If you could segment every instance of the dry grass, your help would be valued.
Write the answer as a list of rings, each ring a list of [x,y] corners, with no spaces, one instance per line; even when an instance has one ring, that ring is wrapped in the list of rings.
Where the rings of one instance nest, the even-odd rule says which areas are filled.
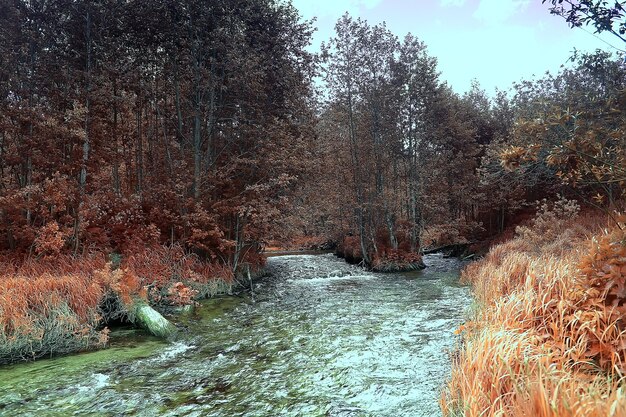
[[[136,278],[138,286],[147,290],[147,296],[152,304],[170,304],[174,305],[189,304],[195,296],[203,298],[230,291],[235,282],[235,277],[228,265],[203,261],[197,256],[185,252],[180,246],[166,246],[146,247],[133,253],[122,262],[121,268],[130,275]]]
[[[36,358],[45,355],[67,353],[105,345],[107,341],[108,330],[99,328],[109,320],[126,316],[132,312],[132,303],[139,298],[147,299],[153,304],[179,305],[193,303],[195,297],[212,295],[218,292],[227,291],[234,280],[233,274],[227,267],[201,261],[197,256],[186,254],[179,246],[145,248],[122,260],[121,265],[112,265],[102,253],[78,257],[59,254],[53,257],[18,259],[5,256],[0,263],[0,364]]]
[[[626,398],[620,382],[626,371],[626,324],[622,320],[626,311],[626,232],[614,225],[602,230],[598,225],[606,223],[601,216],[577,216],[573,212],[569,218],[555,218],[549,207],[539,214],[533,225],[520,231],[519,236],[508,242],[494,247],[484,259],[467,267],[463,273],[463,279],[472,283],[479,307],[471,321],[459,329],[463,342],[456,358],[448,388],[442,396],[441,405],[445,415],[488,416],[626,416]]]
[[[33,359],[50,353],[64,353],[106,344],[108,330],[96,331],[100,318],[99,303],[108,289],[100,281],[92,279],[94,271],[99,271],[106,267],[105,259],[98,257],[87,257],[77,261],[68,257],[59,256],[52,259],[41,260],[36,262],[30,260],[20,263],[14,261],[1,263],[0,290],[0,363],[7,363],[27,359]]]

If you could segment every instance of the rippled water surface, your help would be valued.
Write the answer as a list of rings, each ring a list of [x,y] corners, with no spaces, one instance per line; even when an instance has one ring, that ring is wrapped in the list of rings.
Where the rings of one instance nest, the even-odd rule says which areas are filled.
[[[434,255],[426,256],[427,270],[408,274],[375,274],[363,271],[328,254],[271,257],[268,263],[272,276],[256,284],[253,295],[207,300],[190,315],[172,318],[183,329],[177,342],[166,343],[131,330],[115,330],[110,349],[89,353],[0,368],[0,416],[254,416],[272,417],[279,416],[412,417],[441,415],[438,406],[439,393],[449,371],[449,352],[455,341],[453,331],[462,319],[469,302],[469,290],[458,284],[459,261]]]

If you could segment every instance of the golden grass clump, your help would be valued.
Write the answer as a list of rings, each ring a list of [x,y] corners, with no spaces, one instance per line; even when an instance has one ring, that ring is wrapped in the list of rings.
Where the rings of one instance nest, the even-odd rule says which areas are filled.
[[[622,319],[626,313],[626,233],[622,225],[612,225],[603,231],[599,226],[602,222],[600,215],[583,216],[571,211],[569,216],[555,216],[546,206],[529,227],[518,230],[518,236],[508,242],[495,246],[485,258],[469,266],[463,271],[462,279],[472,284],[478,307],[471,320],[460,328],[462,342],[458,354],[454,359],[452,376],[441,400],[442,409],[447,416],[626,416],[626,393],[621,383],[626,371],[626,324]],[[625,221],[626,217],[619,216],[618,221]]]
[[[55,258],[36,263],[27,261],[20,264],[6,262],[0,266],[2,273],[0,277],[0,364],[35,358],[52,353],[65,353],[103,345],[107,342],[108,329],[96,330],[101,318],[99,305],[107,289],[99,280],[93,279],[94,268],[106,268],[103,258],[86,257],[80,261],[72,260],[68,257],[59,256]]]
[[[151,304],[168,304],[172,305],[191,304],[194,298],[206,298],[217,294],[231,291],[235,284],[235,276],[231,268],[227,265],[214,262],[208,262],[193,254],[186,253],[181,246],[174,245],[170,246],[152,246],[139,249],[123,260],[121,267],[127,275],[134,278],[136,287],[147,291],[147,297]]]

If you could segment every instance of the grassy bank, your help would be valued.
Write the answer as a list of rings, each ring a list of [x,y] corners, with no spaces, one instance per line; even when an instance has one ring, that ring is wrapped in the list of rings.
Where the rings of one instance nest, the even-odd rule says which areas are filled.
[[[551,206],[546,203],[530,226],[518,228],[516,238],[492,248],[485,258],[468,266],[461,278],[473,285],[476,305],[470,321],[460,328],[461,346],[454,358],[452,376],[440,402],[445,416],[626,416],[626,393],[621,383],[626,367],[626,324],[623,319],[626,309],[626,234],[623,223],[626,217],[617,215],[618,223],[598,214],[579,215],[576,204],[561,202]]]
[[[133,307],[137,301],[159,307],[176,306],[192,304],[194,300],[229,291],[236,283],[234,275],[227,267],[202,261],[198,257],[187,254],[178,246],[144,248],[130,256],[109,256],[99,253],[76,257],[58,254],[54,257],[18,259],[5,257],[0,263],[0,364],[33,359],[47,355],[63,354],[105,346],[108,339],[108,330],[106,326],[109,321],[123,319],[133,321]]]

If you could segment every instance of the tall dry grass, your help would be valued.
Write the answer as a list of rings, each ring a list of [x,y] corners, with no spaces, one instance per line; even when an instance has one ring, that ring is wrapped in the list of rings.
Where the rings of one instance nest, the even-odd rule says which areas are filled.
[[[147,290],[146,295],[151,303],[176,305],[193,303],[193,298],[207,298],[221,293],[230,292],[235,284],[235,276],[232,270],[228,265],[202,260],[198,256],[186,252],[178,245],[170,246],[155,246],[138,249],[134,253],[123,260],[121,267],[126,273],[137,280],[137,286]]]
[[[482,416],[626,416],[626,394],[621,384],[626,371],[626,324],[622,321],[626,310],[626,232],[616,224],[608,224],[602,215],[578,215],[576,210],[564,211],[562,206],[545,204],[531,226],[518,229],[518,236],[511,241],[495,246],[484,259],[468,266],[461,277],[472,284],[478,307],[470,321],[460,328],[462,343],[453,364],[452,377],[440,401],[445,415]]]
[[[181,305],[193,303],[196,297],[210,295],[228,290],[235,280],[231,270],[224,266],[209,263],[187,253],[177,246],[141,248],[131,256],[123,257],[117,266],[107,260],[104,254],[91,254],[79,257],[59,254],[53,257],[45,257],[21,259],[4,256],[0,261],[0,364],[32,359],[47,355],[73,352],[106,345],[109,330],[101,327],[109,321],[125,317],[132,319],[133,303],[139,299],[144,299],[155,305]]]
[[[107,290],[102,281],[92,279],[94,272],[103,270],[106,265],[104,258],[99,256],[84,257],[79,260],[61,256],[36,262],[30,259],[21,262],[6,259],[0,265],[0,364],[32,359],[52,353],[65,353],[103,345],[107,342],[108,329],[96,330],[101,319],[99,304]]]

